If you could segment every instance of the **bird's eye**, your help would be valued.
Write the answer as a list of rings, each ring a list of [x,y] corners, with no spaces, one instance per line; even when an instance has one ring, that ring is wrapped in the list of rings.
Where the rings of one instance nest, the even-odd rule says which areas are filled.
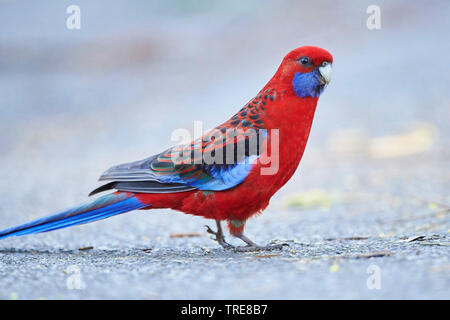
[[[307,57],[301,57],[299,60],[301,64],[305,66],[310,64],[310,59]]]
[[[330,62],[324,61],[323,61],[321,65],[323,67],[327,66],[329,63]]]

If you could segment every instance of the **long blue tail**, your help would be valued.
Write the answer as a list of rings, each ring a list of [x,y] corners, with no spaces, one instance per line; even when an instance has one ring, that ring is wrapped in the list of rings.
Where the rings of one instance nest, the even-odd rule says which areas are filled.
[[[141,203],[133,194],[127,193],[115,193],[103,196],[91,202],[47,217],[32,221],[28,223],[0,231],[0,239],[6,238],[14,235],[18,236],[51,231],[75,225],[87,223],[107,218],[116,215],[148,206],[148,204]]]

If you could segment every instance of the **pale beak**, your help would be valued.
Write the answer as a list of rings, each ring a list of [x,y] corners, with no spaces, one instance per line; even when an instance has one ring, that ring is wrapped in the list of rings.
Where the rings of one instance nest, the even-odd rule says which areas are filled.
[[[331,63],[325,62],[324,62],[318,69],[321,76],[321,80],[323,81],[323,84],[329,84],[330,80],[331,82],[332,74],[332,67]]]

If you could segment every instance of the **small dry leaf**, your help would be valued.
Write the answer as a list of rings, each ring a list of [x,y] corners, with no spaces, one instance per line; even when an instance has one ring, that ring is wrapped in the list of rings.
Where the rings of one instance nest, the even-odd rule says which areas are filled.
[[[174,234],[170,234],[170,238],[176,238],[193,237],[199,237],[202,235],[198,233],[172,233]]]
[[[91,246],[86,246],[88,247],[82,247],[78,249],[80,251],[84,251],[91,250],[95,247]]]
[[[367,258],[365,259],[376,257],[391,256],[392,254],[392,252],[384,251],[380,252],[374,252],[362,254],[359,254],[352,256],[351,257],[359,259],[360,258]]]

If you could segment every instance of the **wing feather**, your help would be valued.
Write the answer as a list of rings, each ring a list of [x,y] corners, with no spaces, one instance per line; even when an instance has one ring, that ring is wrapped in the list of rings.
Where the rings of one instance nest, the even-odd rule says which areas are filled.
[[[269,138],[260,115],[264,113],[266,103],[272,101],[275,95],[272,91],[269,95],[259,95],[251,101],[227,122],[208,132],[201,138],[195,140],[188,144],[173,147],[161,153],[142,160],[123,164],[112,167],[103,173],[99,180],[110,182],[92,191],[91,195],[111,189],[129,192],[154,193],[170,193],[197,190],[220,191],[232,188],[243,182],[259,158],[261,145]]]

